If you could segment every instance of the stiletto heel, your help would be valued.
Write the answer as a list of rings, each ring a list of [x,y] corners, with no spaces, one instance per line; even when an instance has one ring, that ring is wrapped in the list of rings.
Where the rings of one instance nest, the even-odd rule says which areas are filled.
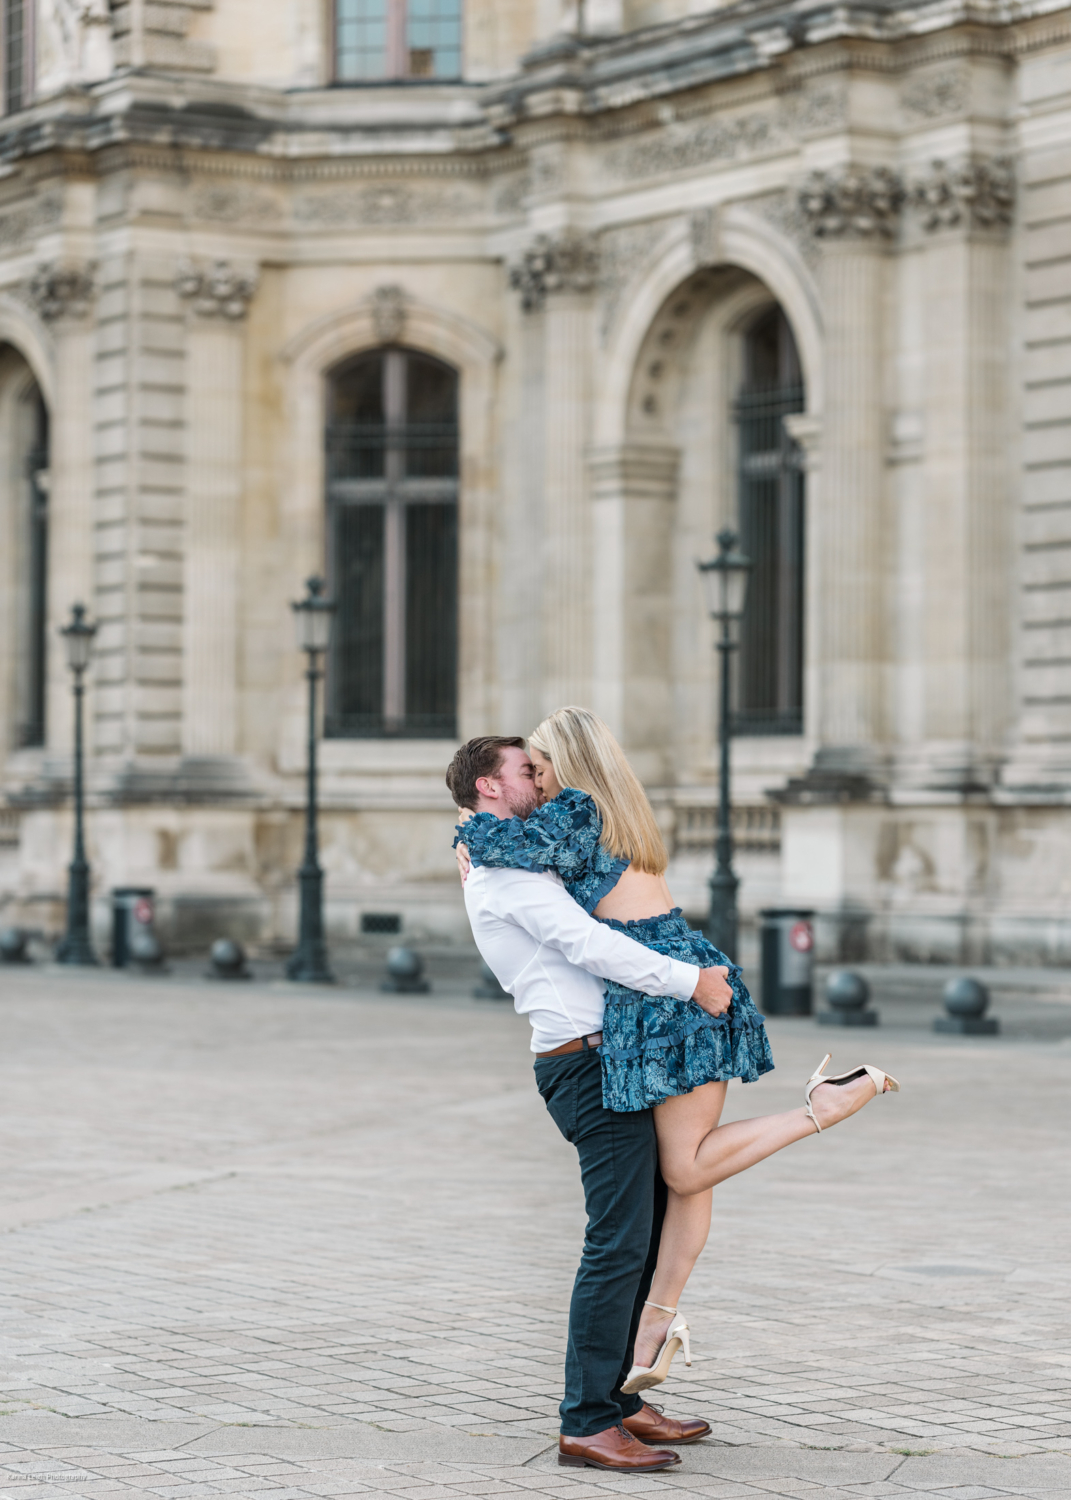
[[[688,1324],[675,1308],[670,1308],[649,1301],[644,1303],[672,1315],[671,1321],[664,1340],[651,1367],[642,1367],[634,1364],[621,1388],[623,1394],[632,1394],[664,1382],[668,1375],[673,1358],[678,1349],[683,1349],[685,1364],[690,1367],[691,1363]]]
[[[900,1084],[895,1078],[870,1065],[863,1065],[840,1075],[825,1076],[823,1070],[831,1059],[831,1054],[827,1053],[818,1067],[808,1080],[805,1089],[805,1112],[814,1123],[817,1133],[821,1132],[822,1128],[813,1110],[811,1096],[816,1087],[825,1083],[843,1085],[865,1075],[869,1076],[875,1087],[877,1094],[900,1091]]]

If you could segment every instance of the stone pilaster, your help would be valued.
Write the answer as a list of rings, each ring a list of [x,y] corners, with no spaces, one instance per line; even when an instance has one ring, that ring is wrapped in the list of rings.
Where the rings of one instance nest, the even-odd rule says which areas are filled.
[[[595,451],[590,458],[593,528],[593,672],[592,705],[614,730],[644,781],[663,785],[671,772],[667,761],[673,722],[673,669],[671,646],[673,586],[672,544],[680,451],[671,446],[631,445],[617,449]]]
[[[937,162],[911,186],[911,208],[917,217],[921,325],[925,330],[924,381],[915,415],[920,451],[904,496],[912,518],[901,527],[900,568],[913,623],[906,631],[898,671],[904,682],[898,696],[905,706],[896,758],[896,781],[900,786],[961,792],[991,785],[1011,710],[1008,574],[1013,541],[1007,502],[1010,394],[1006,353],[1010,343],[1007,321],[1008,235],[1014,199],[1014,180],[1006,162],[971,159],[955,163]]]
[[[570,703],[585,701],[590,686],[591,660],[590,584],[591,544],[585,453],[588,440],[596,253],[590,239],[568,230],[555,238],[540,235],[510,276],[527,312],[542,315],[544,330],[544,531],[542,541],[543,606],[542,621],[542,712]]]
[[[146,777],[156,793],[163,784],[156,780],[181,750],[183,469],[183,329],[171,286],[173,263],[129,252],[103,258],[99,269],[100,295],[94,363],[93,414],[95,457],[94,512],[96,599],[101,626],[95,650],[94,748],[117,796],[138,789]]]
[[[186,354],[187,365],[182,736],[182,750],[186,757],[232,756],[238,749],[238,644],[239,564],[242,486],[242,398],[243,322],[257,281],[221,261],[208,266],[183,265],[175,277],[175,289],[189,309]]]
[[[96,288],[95,269],[90,261],[60,261],[40,264],[26,285],[26,298],[50,329],[56,348],[56,387],[54,407],[50,414],[48,630],[48,671],[46,729],[49,751],[62,757],[70,755],[72,714],[69,674],[57,630],[69,619],[71,605],[78,601],[94,608],[92,477],[93,467],[91,430],[85,416],[90,406]]]
[[[800,210],[823,247],[820,272],[826,335],[826,387],[822,453],[821,504],[808,504],[809,585],[814,601],[809,681],[815,699],[807,718],[818,743],[816,767],[836,774],[867,775],[878,765],[887,731],[883,690],[887,649],[885,622],[886,585],[883,361],[887,247],[896,231],[903,194],[898,178],[884,169],[847,167],[836,173],[815,173],[800,193]]]

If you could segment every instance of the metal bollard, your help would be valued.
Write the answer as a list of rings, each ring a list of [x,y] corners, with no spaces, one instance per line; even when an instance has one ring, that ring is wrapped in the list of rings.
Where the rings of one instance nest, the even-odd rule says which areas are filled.
[[[212,944],[209,955],[213,973],[205,977],[217,978],[228,981],[249,979],[252,977],[247,967],[245,950],[237,941],[227,938],[219,938]]]
[[[0,962],[7,964],[28,964],[32,962],[27,951],[28,934],[20,928],[7,927],[0,930]]]
[[[424,961],[415,951],[404,947],[394,947],[389,950],[387,962],[388,977],[380,984],[380,991],[391,993],[407,993],[412,994],[429,992],[431,987],[429,982],[423,978]]]
[[[831,1009],[817,1013],[818,1024],[852,1027],[879,1025],[878,1012],[866,1009],[870,996],[869,986],[863,976],[849,970],[837,970],[830,975],[826,983],[826,999]]]
[[[984,1016],[991,999],[986,987],[971,977],[963,976],[946,983],[942,997],[947,1015],[935,1018],[933,1028],[936,1032],[966,1035],[999,1035],[1000,1024],[998,1019]]]

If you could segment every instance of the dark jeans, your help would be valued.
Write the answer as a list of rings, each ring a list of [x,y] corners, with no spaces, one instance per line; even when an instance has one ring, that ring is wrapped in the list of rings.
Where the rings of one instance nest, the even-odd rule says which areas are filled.
[[[596,1051],[584,1051],[535,1061],[536,1083],[551,1115],[564,1137],[577,1147],[588,1219],[582,1256],[571,1299],[564,1396],[560,1409],[562,1434],[581,1437],[598,1433],[640,1410],[643,1403],[639,1395],[624,1396],[619,1389],[631,1366],[633,1347],[640,1312],[653,1276],[667,1193],[658,1168],[657,1147],[651,1110],[615,1113],[603,1108],[600,1060]]]

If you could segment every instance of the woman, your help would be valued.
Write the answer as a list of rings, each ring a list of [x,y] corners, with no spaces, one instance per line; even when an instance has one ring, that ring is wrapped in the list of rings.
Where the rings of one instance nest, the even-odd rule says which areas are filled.
[[[604,1106],[617,1112],[653,1108],[661,1168],[669,1193],[656,1268],[637,1334],[634,1367],[622,1388],[627,1394],[663,1382],[678,1347],[690,1364],[686,1321],[677,1313],[677,1303],[709,1232],[713,1186],[791,1143],[853,1114],[879,1092],[900,1087],[877,1069],[864,1068],[831,1080],[821,1076],[825,1062],[806,1084],[805,1109],[718,1126],[729,1078],[751,1082],[774,1067],[765,1028],[736,967],[687,923],[674,905],[665,878],[668,854],[646,795],[608,727],[587,709],[563,708],[541,723],[528,741],[536,782],[546,800],[528,819],[501,820],[482,812],[464,820],[463,838],[473,864],[555,870],[577,901],[596,917],[656,951],[701,966],[726,965],[734,999],[726,1016],[713,1017],[690,1002],[651,997],[607,983],[602,1053]]]

